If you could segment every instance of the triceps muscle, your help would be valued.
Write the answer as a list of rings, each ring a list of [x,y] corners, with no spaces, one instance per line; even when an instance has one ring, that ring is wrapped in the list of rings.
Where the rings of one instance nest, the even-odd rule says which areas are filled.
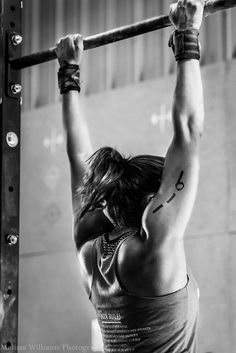
[[[177,193],[183,190],[185,186],[183,181],[184,171],[182,170],[175,185],[175,192],[173,192],[165,202],[156,206],[152,212],[153,214],[155,213],[172,202],[177,195]]]

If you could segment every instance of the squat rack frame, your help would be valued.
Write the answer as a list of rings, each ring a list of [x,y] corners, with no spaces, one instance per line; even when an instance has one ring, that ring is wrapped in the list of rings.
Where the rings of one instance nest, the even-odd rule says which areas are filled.
[[[21,0],[0,0],[0,78],[1,82],[0,87],[0,146],[1,150],[0,157],[0,230],[1,234],[0,245],[0,289],[3,296],[5,311],[5,317],[0,334],[0,346],[1,352],[17,352],[18,305],[18,283],[19,261],[19,209],[20,165],[20,116],[21,94],[21,76],[20,71],[12,70],[8,58],[18,58],[21,54],[20,38],[21,28],[21,15],[23,4]]]

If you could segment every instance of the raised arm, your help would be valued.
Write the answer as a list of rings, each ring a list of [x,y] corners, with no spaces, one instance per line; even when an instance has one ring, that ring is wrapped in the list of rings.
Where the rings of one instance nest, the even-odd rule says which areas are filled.
[[[67,151],[71,170],[71,181],[73,205],[74,213],[78,210],[80,201],[78,198],[76,191],[82,182],[85,169],[85,159],[89,157],[92,153],[92,147],[87,125],[82,111],[79,93],[80,89],[79,74],[79,66],[81,63],[83,51],[83,40],[81,35],[70,35],[63,38],[57,43],[56,52],[60,66],[59,75],[59,84],[62,95],[63,115],[63,123],[65,131]]]
[[[164,169],[161,186],[158,192],[148,205],[143,216],[143,227],[147,235],[147,240],[154,249],[158,249],[169,239],[182,239],[193,208],[197,190],[199,171],[199,151],[200,139],[203,129],[204,112],[203,103],[203,94],[199,62],[198,31],[200,27],[202,19],[204,1],[198,0],[180,0],[171,6],[170,14],[170,18],[174,25],[176,30],[174,33],[172,45],[174,50],[177,62],[177,80],[172,110],[174,133],[173,139],[166,156]]]

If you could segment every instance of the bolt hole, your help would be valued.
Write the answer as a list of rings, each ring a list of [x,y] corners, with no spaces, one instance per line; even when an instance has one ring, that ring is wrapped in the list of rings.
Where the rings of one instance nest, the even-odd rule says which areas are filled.
[[[15,23],[13,22],[10,23],[11,28],[14,28],[15,27]]]
[[[12,5],[10,8],[13,13],[16,9],[15,6]]]
[[[8,341],[6,344],[6,348],[9,348],[7,349],[11,348],[12,345],[11,342]]]
[[[14,187],[10,186],[9,186],[8,190],[10,191],[8,192],[13,192],[14,191]]]
[[[8,289],[7,291],[7,295],[9,295],[9,297],[12,293],[12,289]]]

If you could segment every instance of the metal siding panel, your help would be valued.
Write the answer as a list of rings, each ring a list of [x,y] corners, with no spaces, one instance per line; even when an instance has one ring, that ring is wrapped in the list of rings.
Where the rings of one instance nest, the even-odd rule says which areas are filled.
[[[144,35],[144,42],[145,60],[144,79],[152,79],[160,75],[161,60],[162,52],[162,48],[161,35],[160,31],[155,31]],[[144,13],[145,13],[144,17],[147,18],[155,16],[161,15],[161,3],[155,0],[148,0],[144,9]]]
[[[232,14],[232,19],[235,19],[232,22],[232,35],[233,41],[232,45],[233,47],[232,50],[234,59],[236,56],[236,19],[235,21],[236,17],[236,8],[230,10]]]
[[[133,62],[134,68],[134,82],[138,82],[142,80],[143,80],[144,64],[145,57],[144,48],[144,36],[139,36],[135,38],[134,39],[134,64]],[[144,19],[144,0],[137,0],[134,4],[134,21],[136,22]]]
[[[174,28],[170,27],[160,31],[161,36],[162,40],[161,46],[162,50],[162,75],[164,76],[169,74],[172,73],[176,65],[174,56],[171,51],[171,50],[168,46],[168,44],[169,38],[173,29]],[[172,2],[172,0],[163,0],[161,1],[162,5],[162,14],[168,14],[170,5]]]
[[[232,28],[232,13],[231,11],[227,11],[223,13],[223,56],[224,60],[231,60],[233,57],[233,47]]]
[[[84,52],[83,62],[81,66],[81,83],[82,81],[81,90],[81,94],[84,95],[89,93],[90,87],[89,77],[90,63],[90,57],[91,53],[89,52]],[[81,34],[85,37],[89,36],[91,34],[90,31],[90,23],[89,19],[90,7],[90,1],[86,0],[81,0],[81,9],[80,18]]]
[[[212,16],[207,17],[206,22],[206,34],[205,32],[206,39],[205,54],[205,58],[204,63],[210,63],[214,62],[219,61],[219,54],[218,49],[220,41],[222,40],[221,35],[221,29],[219,23],[219,19],[221,15],[219,13]]]
[[[26,34],[30,37],[27,39],[31,41],[31,51],[29,52],[35,52],[39,49],[40,27],[40,19],[39,17],[40,5],[38,0],[31,0],[32,7],[31,8],[31,15],[33,27],[30,32],[26,32],[31,34],[32,35]],[[36,83],[38,83],[40,79],[39,73],[40,75],[40,70],[39,66],[34,66],[36,67],[29,68],[25,70],[23,76],[25,75],[28,70],[30,77],[30,88],[26,87],[26,88],[29,92],[30,89],[31,95],[30,108],[32,109],[38,106],[39,94],[40,94],[39,90],[40,86]]]
[[[109,45],[105,47],[106,53],[106,75],[105,79],[106,83],[105,84],[106,90],[108,90],[114,88],[114,81],[115,67],[114,63],[115,59],[115,46],[113,45]],[[106,29],[108,30],[113,28],[115,21],[115,1],[117,0],[106,0]]]
[[[99,92],[105,89],[105,75],[106,71],[105,66],[106,62],[105,53],[105,47],[100,47],[95,50],[92,50],[90,54],[90,66],[89,70],[90,76],[90,91],[91,93],[95,92]],[[90,28],[91,33],[94,34],[102,32],[106,30],[106,21],[105,4],[105,0],[98,1],[94,0],[90,3],[92,4],[89,18]]]
[[[59,39],[60,38],[65,35],[64,24],[64,15],[63,17],[64,12],[63,3],[64,5],[64,0],[56,0],[55,5],[55,27],[54,25],[55,31],[55,41],[56,43]],[[61,99],[58,88],[57,72],[59,67],[58,63],[56,63],[54,79],[54,87],[55,85],[54,94],[54,101],[57,102]]]
[[[53,60],[55,61],[50,61],[47,66],[45,64],[45,69],[47,73],[48,81],[48,104],[52,104],[56,102],[55,97],[55,91],[59,92],[58,91],[58,87],[57,82],[57,76],[58,64],[57,60]],[[56,41],[55,36],[55,26],[56,20],[55,13],[56,1],[58,0],[50,0],[49,2],[48,0],[49,21],[48,44],[48,48],[55,46]]]
[[[116,71],[115,76],[116,77],[115,84],[116,87],[124,86],[133,82],[132,78],[133,76],[133,70],[132,66],[133,58],[133,38],[120,42],[115,44],[115,49],[116,53],[115,68]],[[116,22],[115,27],[125,25],[133,22],[133,13],[132,2],[129,2],[129,0],[121,0],[116,2]]]
[[[49,43],[49,39],[50,35],[49,34],[50,28],[49,23],[50,19],[49,14],[49,4],[47,0],[41,0],[40,7],[40,17],[41,21],[40,28],[40,50],[44,50],[50,47],[51,47],[51,43]],[[49,63],[44,63],[46,64],[39,65],[40,78],[39,79],[39,105],[41,106],[46,105],[50,103],[49,96]]]

